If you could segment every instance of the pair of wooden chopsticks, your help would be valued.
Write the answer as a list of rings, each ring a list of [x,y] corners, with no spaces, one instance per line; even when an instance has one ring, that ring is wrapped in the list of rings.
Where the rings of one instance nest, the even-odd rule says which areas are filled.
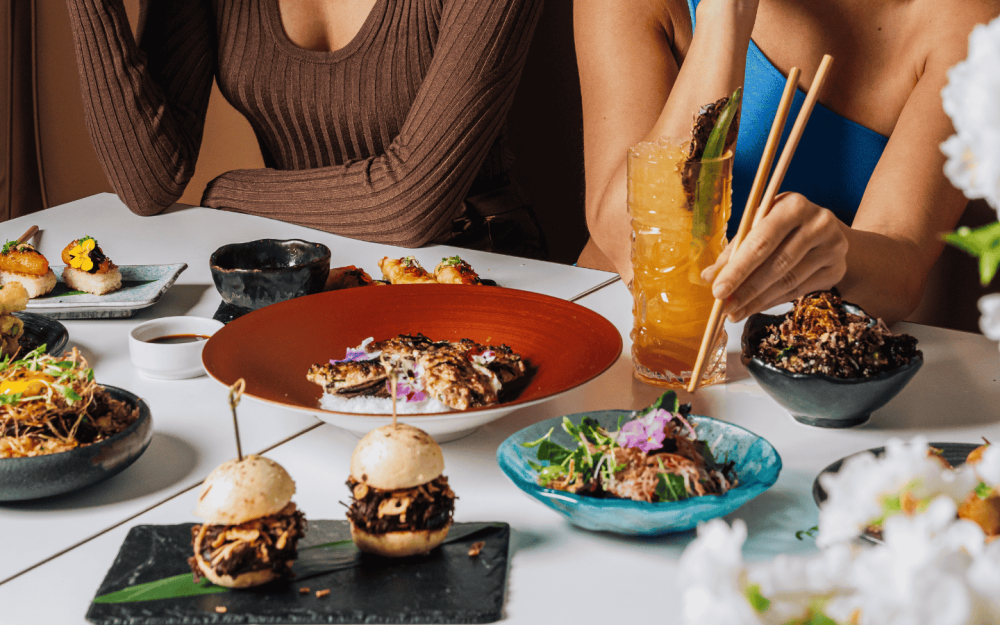
[[[729,258],[733,258],[740,245],[752,227],[756,226],[769,210],[779,189],[826,77],[833,58],[829,55],[824,55],[787,140],[766,190],[762,193],[789,111],[793,101],[800,72],[799,68],[792,68],[779,104],[736,236],[730,244],[732,248]],[[722,311],[724,300],[715,299],[687,389],[691,394],[698,389],[704,369],[707,356],[723,324]]]

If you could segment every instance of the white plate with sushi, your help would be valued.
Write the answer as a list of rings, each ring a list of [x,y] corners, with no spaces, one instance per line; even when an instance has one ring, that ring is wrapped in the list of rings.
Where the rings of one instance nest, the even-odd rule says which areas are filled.
[[[62,279],[62,272],[65,266],[51,266],[58,279],[55,288],[47,294],[30,300],[27,306],[28,311],[43,314],[56,319],[116,318],[132,316],[136,311],[155,304],[163,293],[168,290],[187,267],[186,263],[156,265],[120,265],[121,287],[101,296],[69,288]]]

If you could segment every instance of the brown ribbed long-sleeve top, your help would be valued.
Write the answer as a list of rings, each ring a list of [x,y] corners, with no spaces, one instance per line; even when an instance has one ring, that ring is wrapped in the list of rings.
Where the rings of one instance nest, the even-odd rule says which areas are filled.
[[[121,0],[67,0],[81,75],[86,121],[99,158],[118,195],[136,214],[158,214],[180,197],[194,170],[200,146],[213,75],[226,99],[250,121],[260,144],[266,168],[230,171],[210,182],[201,202],[205,206],[265,216],[352,237],[416,247],[446,235],[473,183],[506,175],[501,135],[543,0],[378,0],[355,39],[336,52],[309,51],[296,46],[284,32],[277,0],[143,0],[137,45]]]

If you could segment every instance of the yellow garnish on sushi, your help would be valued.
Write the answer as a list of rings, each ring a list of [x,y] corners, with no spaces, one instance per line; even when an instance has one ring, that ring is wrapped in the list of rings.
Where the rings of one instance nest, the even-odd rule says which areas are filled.
[[[89,236],[85,236],[71,242],[62,252],[62,259],[67,265],[63,271],[63,280],[68,287],[98,295],[102,295],[115,290],[121,287],[121,274],[118,268],[105,254],[94,238]]]
[[[96,246],[96,241],[90,237],[85,237],[74,247],[69,252],[71,259],[69,264],[73,267],[85,271],[91,271],[95,265],[90,255]]]

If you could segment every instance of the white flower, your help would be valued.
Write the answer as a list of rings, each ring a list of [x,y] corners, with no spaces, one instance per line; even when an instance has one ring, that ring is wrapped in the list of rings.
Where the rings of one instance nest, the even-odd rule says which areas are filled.
[[[1000,488],[1000,446],[991,444],[987,446],[983,452],[979,461],[975,464],[967,464],[962,466],[960,470],[972,474],[970,480],[973,489],[980,481],[992,488]]]
[[[742,555],[742,547],[747,535],[746,525],[740,520],[735,521],[731,529],[723,520],[716,519],[699,526],[697,538],[686,549],[680,560],[678,577],[680,584],[683,624],[688,625],[763,625],[744,595],[744,569]]]
[[[946,497],[936,498],[924,513],[913,516],[896,516],[886,520],[884,530],[884,545],[859,552],[851,572],[855,593],[832,606],[830,612],[859,610],[862,624],[897,625],[964,625],[981,623],[974,619],[978,602],[976,594],[967,581],[967,572],[975,554],[982,552],[984,541],[983,533],[974,523],[956,520],[956,505]]]
[[[897,505],[904,494],[911,499],[925,504],[942,493],[958,504],[974,485],[951,469],[945,469],[937,458],[928,454],[929,446],[924,438],[918,437],[908,444],[893,438],[886,445],[885,453],[880,459],[871,454],[863,454],[847,459],[837,474],[823,474],[819,481],[829,497],[820,510],[817,545],[821,547],[852,540],[865,530],[867,526],[893,512],[893,505]]]
[[[978,306],[981,313],[979,324],[981,330],[985,336],[994,341],[1000,340],[1000,294],[989,294],[982,297],[978,300]]]
[[[943,170],[950,181],[970,198],[985,198],[995,209],[1000,208],[1000,107],[995,105],[1000,96],[1000,72],[995,71],[1000,64],[1000,17],[987,24],[976,26],[969,38],[969,49],[967,58],[950,69],[948,73],[949,84],[942,90],[944,111],[951,117],[956,133],[940,146],[948,159]]]

